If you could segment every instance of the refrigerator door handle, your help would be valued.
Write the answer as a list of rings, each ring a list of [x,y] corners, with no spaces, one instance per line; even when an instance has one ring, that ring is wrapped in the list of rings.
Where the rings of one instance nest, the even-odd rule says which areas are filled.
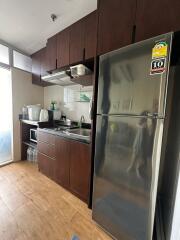
[[[130,110],[132,110],[133,102],[133,97],[131,97],[130,104]]]
[[[159,118],[158,113],[151,113],[147,112],[146,115],[146,116],[154,119],[158,119]]]
[[[161,149],[162,145],[163,131],[164,119],[157,119],[156,122],[156,128],[155,133],[153,146],[152,161],[151,171],[152,175],[151,190],[151,213],[150,213],[151,215],[150,220],[151,218],[150,226],[151,226],[149,235],[152,237],[148,239],[152,239],[153,228],[154,224],[155,211],[156,201],[157,192],[158,184],[158,180],[160,163]]]

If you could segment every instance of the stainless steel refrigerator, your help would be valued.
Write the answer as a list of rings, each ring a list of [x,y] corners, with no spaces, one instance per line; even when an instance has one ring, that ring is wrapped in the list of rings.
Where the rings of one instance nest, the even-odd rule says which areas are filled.
[[[157,37],[134,44],[128,46],[101,56],[99,60],[98,96],[96,124],[95,159],[94,176],[93,199],[93,219],[106,231],[116,239],[121,240],[152,240],[155,213],[160,161],[162,157],[164,126],[168,102],[167,98],[169,85],[169,70],[173,33],[169,33]]]

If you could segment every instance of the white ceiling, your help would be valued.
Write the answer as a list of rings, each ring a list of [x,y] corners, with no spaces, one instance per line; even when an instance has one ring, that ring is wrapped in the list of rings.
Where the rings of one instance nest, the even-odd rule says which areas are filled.
[[[97,0],[0,0],[0,39],[12,45],[28,54],[31,54],[45,46],[47,38],[48,38],[80,19],[97,8]],[[56,14],[58,17],[56,21],[52,23],[50,16],[52,13]]]

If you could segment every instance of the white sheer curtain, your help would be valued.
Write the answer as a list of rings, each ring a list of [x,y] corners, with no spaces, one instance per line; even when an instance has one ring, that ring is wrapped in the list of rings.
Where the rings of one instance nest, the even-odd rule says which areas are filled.
[[[11,161],[12,159],[11,143],[12,127],[12,91],[11,82],[10,71],[6,69],[0,68],[0,164],[4,162]]]

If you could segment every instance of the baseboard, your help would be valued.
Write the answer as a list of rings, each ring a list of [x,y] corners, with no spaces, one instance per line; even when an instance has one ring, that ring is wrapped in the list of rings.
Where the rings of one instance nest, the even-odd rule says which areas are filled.
[[[10,164],[14,161],[11,160],[9,161],[7,161],[0,164],[0,167],[2,167]]]

